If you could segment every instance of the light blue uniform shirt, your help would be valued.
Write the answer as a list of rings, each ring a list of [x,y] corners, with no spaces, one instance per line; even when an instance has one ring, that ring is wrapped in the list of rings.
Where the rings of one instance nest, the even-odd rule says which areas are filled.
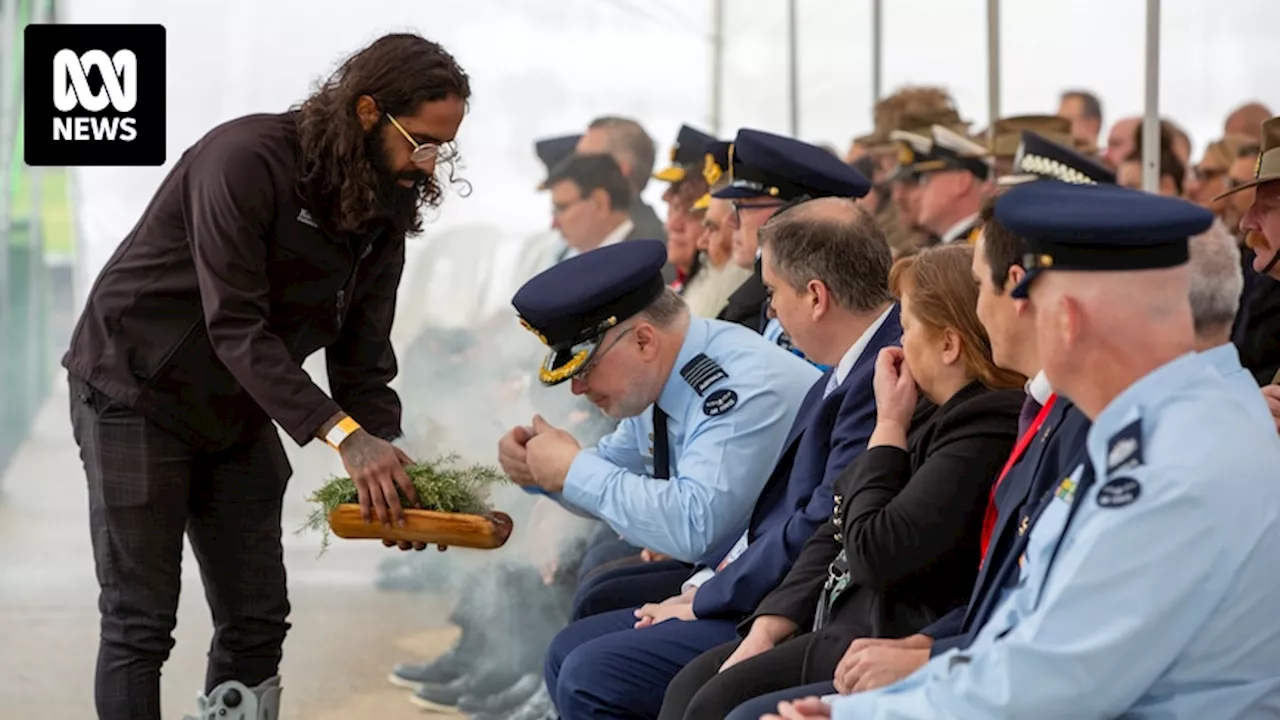
[[[1274,421],[1253,375],[1242,367],[1238,351],[1234,344],[1228,342],[1200,353],[1207,363],[1219,373],[1232,389],[1234,394],[1244,409],[1254,417],[1266,428],[1274,428]]]
[[[907,679],[882,689],[834,700],[835,720],[886,718],[1156,718],[1166,720],[1280,717],[1280,448],[1271,429],[1261,427],[1202,356],[1192,353],[1166,364],[1128,388],[1101,412],[1087,435],[1087,454],[1097,473],[1063,535],[1083,465],[1059,485],[1031,532],[1018,581],[968,649],[944,652]]]
[[[560,500],[605,521],[628,542],[691,563],[702,561],[742,531],[782,449],[782,445],[807,392],[822,374],[816,368],[740,325],[693,317],[675,364],[657,403],[668,416],[670,480],[654,478],[652,409],[623,421],[593,449],[582,451],[571,465]]]

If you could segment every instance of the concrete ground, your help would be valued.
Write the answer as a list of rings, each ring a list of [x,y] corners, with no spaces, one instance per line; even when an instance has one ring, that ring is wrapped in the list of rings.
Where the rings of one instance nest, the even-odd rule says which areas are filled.
[[[80,720],[94,717],[93,677],[97,640],[96,586],[90,548],[83,474],[68,420],[66,384],[60,380],[33,424],[29,438],[0,480],[0,717]],[[293,535],[308,512],[307,494],[341,468],[333,451],[316,443],[302,451],[287,442],[295,471],[285,506],[285,550],[293,609],[293,628],[284,649],[282,720],[347,720],[451,717],[427,713],[408,704],[406,691],[390,687],[385,678],[393,663],[431,658],[454,640],[454,632],[444,621],[452,602],[446,596],[378,592],[373,586],[377,564],[391,553],[375,541],[334,541],[327,553],[318,557],[319,535]],[[184,582],[175,647],[162,681],[165,720],[194,711],[194,698],[203,683],[205,653],[212,630],[196,564],[189,550],[183,566]],[[442,574],[459,559],[453,550],[440,564]]]

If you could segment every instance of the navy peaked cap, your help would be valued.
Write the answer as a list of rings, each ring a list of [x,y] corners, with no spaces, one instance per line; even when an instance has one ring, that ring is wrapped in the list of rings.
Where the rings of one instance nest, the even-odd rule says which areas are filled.
[[[1110,185],[1077,185],[1058,182],[1032,182],[1012,188],[997,200],[994,209],[994,217],[1004,228],[1026,240],[1029,251],[1023,259],[1027,275],[1011,292],[1012,297],[1026,298],[1032,280],[1040,273],[1055,270],[1078,271],[1130,271],[1174,267],[1188,262],[1188,238],[1208,230],[1214,219],[1212,212],[1186,201]]]
[[[702,170],[704,163],[705,147],[717,140],[713,136],[687,125],[682,125],[678,133],[676,141],[670,151],[670,165],[654,174],[656,180],[672,183],[683,181],[689,172],[698,172]]]
[[[514,295],[512,302],[523,326],[536,335],[550,350],[540,372],[540,380],[546,385],[554,385],[569,379],[587,367],[598,349],[600,340],[608,330],[645,309],[665,291],[662,269],[667,260],[667,250],[659,240],[631,240],[589,251],[560,262],[527,281]]]
[[[997,180],[999,185],[1011,185],[1036,180],[1052,180],[1073,184],[1099,184],[1114,185],[1116,181],[1115,173],[1097,161],[1073,149],[1052,141],[1032,131],[1023,130],[1021,134],[1021,141],[1015,153],[1012,173]]]
[[[803,197],[863,197],[871,188],[871,183],[866,177],[824,149],[795,139],[758,130],[744,128],[739,131],[730,151],[731,183],[714,193],[716,197],[730,199],[770,197],[788,201]]]
[[[535,142],[535,152],[546,167],[548,172],[574,152],[581,134],[570,135],[543,139]]]

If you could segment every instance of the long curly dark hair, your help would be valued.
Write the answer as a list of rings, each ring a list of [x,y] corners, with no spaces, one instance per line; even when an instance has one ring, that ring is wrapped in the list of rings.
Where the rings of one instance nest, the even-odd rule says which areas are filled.
[[[296,108],[301,153],[298,171],[299,191],[323,225],[337,233],[365,234],[376,224],[389,223],[395,231],[411,234],[421,232],[420,208],[424,205],[437,206],[444,196],[439,177],[423,177],[413,188],[402,188],[384,171],[379,132],[388,115],[413,114],[421,103],[442,100],[453,94],[465,102],[470,98],[469,78],[452,56],[438,44],[413,34],[387,34],[345,60],[313,95]],[[374,132],[366,133],[356,114],[356,101],[365,94],[374,98],[383,114]],[[440,160],[436,172],[454,182],[455,157]]]

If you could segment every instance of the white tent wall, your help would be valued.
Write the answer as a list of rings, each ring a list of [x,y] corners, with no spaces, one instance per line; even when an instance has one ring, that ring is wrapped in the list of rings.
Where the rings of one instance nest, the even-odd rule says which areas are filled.
[[[1103,101],[1105,122],[1143,113],[1145,1],[1137,0],[1004,0],[1000,3],[1002,114],[1055,113],[1060,92],[1071,87],[1093,90]],[[1161,4],[1161,115],[1175,119],[1191,136],[1197,152],[1220,135],[1225,114],[1246,100],[1257,99],[1280,111],[1280,56],[1268,34],[1280,25],[1280,3],[1273,0],[1164,0]],[[871,0],[798,0],[800,138],[845,147],[850,139],[871,129]],[[883,91],[887,94],[906,84],[942,85],[951,90],[964,116],[977,130],[988,124],[986,73],[986,0],[883,0]],[[752,125],[777,132],[788,131],[785,0],[730,0],[725,3],[724,128]]]
[[[542,170],[530,147],[537,137],[577,131],[592,117],[605,113],[637,116],[658,142],[660,163],[681,121],[711,127],[713,0],[371,0],[359,3],[331,0],[62,0],[61,20],[69,22],[160,22],[168,28],[168,159],[171,166],[186,147],[214,124],[248,112],[277,111],[297,101],[347,53],[384,31],[413,30],[439,41],[454,53],[473,78],[474,97],[460,136],[470,197],[450,196],[414,251],[453,226],[485,225],[508,239],[499,245],[506,249],[549,223],[547,198],[533,190]],[[1004,0],[1001,4],[1002,113],[1053,112],[1063,88],[1090,88],[1102,98],[1106,121],[1142,113],[1144,5],[1140,0]],[[1224,114],[1242,101],[1256,98],[1280,109],[1280,57],[1265,33],[1280,24],[1280,3],[1273,0],[1164,0],[1162,18],[1161,114],[1176,119],[1191,135],[1197,151],[1220,134]],[[850,138],[871,129],[871,0],[798,0],[799,137],[845,147]],[[986,4],[985,0],[883,0],[883,90],[924,82],[947,86],[975,130],[988,124],[986,76]],[[783,0],[723,0],[722,135],[742,126],[788,132],[787,3]],[[169,166],[162,168],[82,168],[77,171],[78,298],[132,225]],[[654,205],[661,190],[654,183],[645,194]]]
[[[246,113],[280,111],[299,100],[347,54],[384,32],[412,30],[443,44],[470,74],[474,94],[458,139],[464,162],[457,172],[473,186],[468,198],[450,192],[441,210],[431,213],[426,233],[411,246],[414,253],[453,226],[484,226],[519,239],[549,226],[549,200],[534,189],[544,172],[531,147],[536,137],[579,132],[594,115],[619,114],[640,118],[659,144],[661,160],[681,121],[705,122],[710,82],[709,5],[671,0],[635,2],[461,0],[421,2],[377,0],[356,3],[331,0],[133,0],[63,0],[62,22],[157,22],[167,26],[167,166],[159,168],[77,168],[76,176],[78,224],[77,301],[134,223],[160,181],[184,150],[213,125]],[[645,194],[653,200],[661,193],[655,182]]]

